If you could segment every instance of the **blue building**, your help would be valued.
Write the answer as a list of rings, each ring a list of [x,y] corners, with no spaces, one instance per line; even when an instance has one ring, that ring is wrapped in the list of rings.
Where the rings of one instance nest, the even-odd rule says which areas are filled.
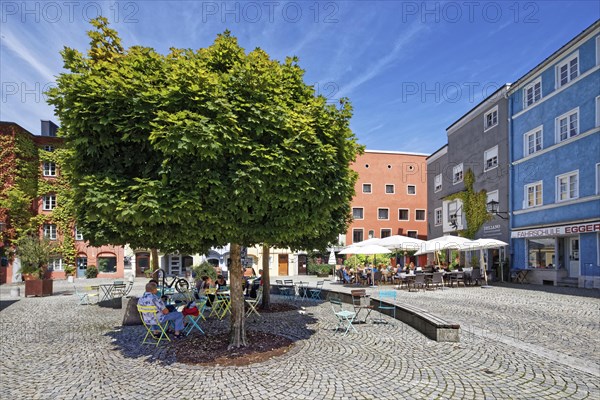
[[[600,22],[596,22],[514,83],[509,90],[509,146],[511,165],[509,204],[511,213],[512,268],[530,268],[526,278],[531,283],[600,288]]]

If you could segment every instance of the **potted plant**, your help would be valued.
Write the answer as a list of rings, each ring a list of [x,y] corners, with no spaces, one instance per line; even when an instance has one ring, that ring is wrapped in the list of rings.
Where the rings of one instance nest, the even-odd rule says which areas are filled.
[[[19,241],[17,254],[21,263],[21,267],[20,271],[25,280],[25,296],[46,296],[52,294],[52,280],[48,279],[44,279],[49,258],[52,252],[53,247],[47,239],[40,239],[36,237],[26,236]]]
[[[95,265],[88,265],[86,269],[85,275],[87,279],[89,279],[96,278],[98,274],[98,270]]]

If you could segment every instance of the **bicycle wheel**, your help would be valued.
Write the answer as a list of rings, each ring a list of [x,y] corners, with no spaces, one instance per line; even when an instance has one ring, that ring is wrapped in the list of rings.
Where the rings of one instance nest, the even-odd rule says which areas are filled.
[[[188,291],[189,287],[189,283],[185,279],[181,278],[177,280],[175,284],[175,288],[179,293],[183,293]]]

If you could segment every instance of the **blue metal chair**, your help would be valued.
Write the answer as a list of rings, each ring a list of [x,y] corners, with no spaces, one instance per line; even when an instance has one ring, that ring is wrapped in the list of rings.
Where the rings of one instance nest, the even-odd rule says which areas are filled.
[[[379,292],[378,296],[379,298],[379,302],[378,309],[380,318],[373,322],[380,323],[387,323],[387,321],[383,319],[383,315],[382,310],[391,310],[395,320],[396,316],[395,313],[396,309],[395,305],[396,299],[396,291],[392,290],[384,290]],[[390,301],[392,302],[391,306],[388,302]]]
[[[311,288],[307,290],[310,294],[310,299],[313,300],[320,300],[320,297],[321,293],[324,283],[324,281],[318,281],[316,284],[316,288]]]

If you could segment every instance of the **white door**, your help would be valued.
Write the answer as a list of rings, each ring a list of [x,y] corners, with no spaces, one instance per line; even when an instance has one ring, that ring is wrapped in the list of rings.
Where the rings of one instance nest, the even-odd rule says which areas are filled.
[[[180,275],[181,273],[182,257],[181,255],[170,255],[169,258],[169,269],[168,273],[174,275]]]
[[[580,275],[579,249],[579,237],[571,237],[569,241],[570,242],[569,251],[569,277],[579,277]]]

